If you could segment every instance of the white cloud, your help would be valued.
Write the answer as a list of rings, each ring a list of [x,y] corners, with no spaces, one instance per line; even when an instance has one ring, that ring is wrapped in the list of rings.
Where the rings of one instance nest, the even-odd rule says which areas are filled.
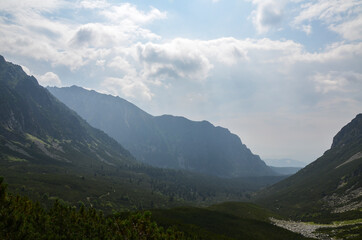
[[[110,6],[110,4],[105,0],[84,0],[80,2],[80,4],[83,8],[92,9],[103,9]]]
[[[331,71],[325,74],[318,73],[313,76],[312,75],[312,79],[315,83],[316,91],[325,94],[331,92],[344,92],[348,93],[357,91],[362,88],[362,74],[353,72],[341,72]]]
[[[96,6],[100,7],[100,2],[93,3],[97,5],[88,5],[92,2],[83,2],[83,7],[95,9],[105,21],[104,14],[111,18],[112,10],[115,15],[119,14],[118,19],[122,22],[112,22],[102,21],[94,23],[86,23],[80,24],[70,20],[64,21],[62,17],[57,17],[56,12],[60,10],[67,10],[77,7],[70,2],[58,1],[49,1],[43,5],[38,1],[24,1],[24,4],[15,4],[14,1],[4,1],[0,2],[1,10],[3,13],[0,17],[0,39],[0,51],[4,54],[20,55],[47,62],[54,66],[64,65],[73,71],[85,66],[91,62],[97,64],[98,59],[103,59],[106,55],[116,52],[116,48],[124,48],[138,41],[147,41],[161,38],[141,25],[146,24],[157,19],[163,19],[166,13],[161,12],[155,8],[151,8],[148,12],[139,11],[134,5],[128,4],[122,4],[106,10],[97,10]],[[56,16],[50,18],[45,15],[52,13]]]
[[[193,80],[202,80],[206,79],[210,71],[213,67],[206,56],[203,54],[197,46],[197,42],[184,39],[176,39],[168,43],[162,44],[146,43],[148,44],[139,44],[136,46],[137,52],[137,57],[144,67],[144,72],[147,77],[160,78],[181,78]]]
[[[33,75],[29,68],[28,68],[25,66],[21,66],[23,70],[26,74],[30,76]]]
[[[204,80],[208,78],[215,65],[223,65],[232,66],[242,62],[264,63],[277,62],[283,57],[301,52],[302,46],[292,41],[273,41],[269,39],[249,39],[241,40],[233,38],[223,38],[203,41],[197,40],[183,39],[179,38],[166,43],[158,44],[151,43],[143,44],[137,44],[135,57],[142,65],[142,70],[147,78],[175,79],[180,78],[191,80]]]
[[[303,31],[308,35],[310,35],[312,32],[312,27],[309,23],[308,25],[302,25],[301,27],[302,31]]]
[[[284,16],[284,11],[285,1],[283,0],[251,0],[253,4],[257,6],[255,11],[253,11],[251,16],[254,24],[255,25],[258,32],[259,33],[265,33],[269,31],[270,29],[274,29],[280,26]]]
[[[136,70],[135,72],[134,66],[131,65],[127,60],[120,56],[116,56],[111,60],[110,61],[107,65],[108,67],[119,70],[123,73],[125,74],[129,74],[136,75]]]
[[[362,3],[358,0],[318,0],[312,2],[308,1],[304,1],[305,3],[301,5],[302,10],[295,18],[293,23],[298,24],[308,21],[309,22],[315,20],[320,20],[327,23],[327,24],[341,21],[353,14],[361,11]]]
[[[311,22],[315,21],[319,21],[329,27],[329,29],[338,33],[344,38],[348,40],[360,40],[362,36],[361,27],[362,29],[362,21],[361,17],[362,11],[362,2],[359,0],[320,0],[312,2],[308,1],[304,1],[300,6],[299,12],[292,22],[292,26],[293,26],[302,30],[309,34],[311,29]],[[306,30],[305,26],[309,26]]]
[[[148,87],[140,80],[135,76],[126,75],[124,78],[115,78],[111,77],[107,78],[102,82],[102,87],[106,89],[105,90],[111,94],[116,95],[123,96],[129,99],[134,99],[142,98],[142,100],[144,100],[148,101],[152,99],[153,95]]]
[[[344,39],[351,40],[362,40],[362,13],[361,15],[352,20],[343,22],[339,24],[333,25],[335,24],[330,25],[330,29],[340,34]]]
[[[48,72],[42,75],[36,76],[36,77],[39,82],[39,84],[45,87],[48,86],[54,86],[61,87],[62,85],[62,83],[60,79],[57,74],[56,74],[52,72]]]
[[[258,70],[264,71],[284,69],[282,60],[286,58],[302,52],[302,46],[292,41],[275,41],[268,39],[249,39],[241,40],[233,38],[223,38],[203,41],[197,40],[183,39],[179,38],[163,43],[150,43],[143,44],[139,43],[132,46],[128,50],[108,61],[106,66],[118,72],[113,73],[112,77],[103,82],[103,86],[107,87],[108,91],[114,94],[118,91],[124,96],[135,98],[138,93],[140,98],[147,99],[152,98],[153,94],[149,87],[154,86],[158,86],[167,87],[175,84],[181,80],[196,85],[202,83],[214,75],[214,66],[218,66],[218,69],[232,68],[237,68],[241,65],[258,65]]]
[[[165,19],[167,16],[166,12],[161,12],[161,11],[157,9],[152,7],[150,11],[146,12],[138,10],[136,6],[128,3],[124,3],[117,6],[113,6],[102,11],[103,12],[100,13],[113,22],[119,24],[126,21],[129,21],[133,23],[140,24],[146,24],[159,19]]]
[[[295,52],[282,56],[280,56],[280,61],[285,63],[288,65],[303,64],[308,67],[315,66],[314,68],[325,66],[324,68],[331,68],[332,64],[335,68],[342,67],[351,68],[355,68],[355,64],[351,64],[358,62],[362,57],[362,43],[353,43],[337,42],[327,46],[325,49],[318,52],[308,52],[302,49],[304,48],[296,49],[295,48]]]
[[[3,0],[1,1],[0,2],[0,9],[3,11],[15,13],[20,11],[25,12],[30,11],[45,12],[49,12],[64,6],[66,5],[70,5],[72,3],[62,0],[49,0],[45,1],[41,0],[22,0],[21,3],[11,0]]]

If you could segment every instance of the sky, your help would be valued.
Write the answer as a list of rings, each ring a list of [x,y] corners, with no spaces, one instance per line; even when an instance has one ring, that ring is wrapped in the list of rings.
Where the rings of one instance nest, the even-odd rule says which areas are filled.
[[[39,0],[0,0],[0,54],[7,60],[22,66],[27,73],[36,77],[41,85],[61,87],[75,85],[124,98],[153,115],[169,114],[186,117],[192,120],[207,120],[215,125],[227,128],[241,138],[242,142],[263,159],[289,158],[308,163],[316,159],[329,149],[334,135],[358,114],[362,112],[362,0],[186,0],[113,1],[99,0],[93,1]]]

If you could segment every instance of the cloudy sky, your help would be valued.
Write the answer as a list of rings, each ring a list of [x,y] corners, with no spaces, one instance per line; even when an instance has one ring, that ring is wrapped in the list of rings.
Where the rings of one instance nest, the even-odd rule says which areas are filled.
[[[125,98],[153,115],[169,114],[185,116],[193,120],[208,120],[214,124],[228,128],[239,136],[252,151],[264,158],[290,158],[307,162],[314,160],[330,147],[333,136],[358,113],[362,112],[362,0],[209,0],[98,1],[35,0],[0,0],[0,52],[7,60],[21,65],[26,72],[35,76],[43,86],[65,86],[76,85]]]

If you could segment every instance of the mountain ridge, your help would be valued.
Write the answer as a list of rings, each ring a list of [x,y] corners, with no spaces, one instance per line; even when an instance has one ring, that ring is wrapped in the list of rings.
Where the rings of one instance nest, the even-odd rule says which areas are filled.
[[[157,167],[191,170],[205,174],[210,174],[225,177],[254,176],[276,175],[258,156],[253,154],[241,141],[237,135],[233,134],[226,128],[216,127],[207,121],[191,121],[184,117],[168,115],[153,116],[144,111],[133,104],[121,98],[90,91],[76,86],[63,88],[47,87],[50,92],[85,119],[94,127],[101,129],[127,148],[138,160]]]
[[[81,155],[85,155],[91,159],[108,164],[116,164],[130,163],[134,160],[130,153],[114,140],[107,136],[104,132],[94,128],[89,125],[72,110],[71,110],[58,100],[47,90],[40,86],[34,76],[29,76],[24,72],[20,66],[7,62],[2,56],[0,59],[0,70],[1,98],[0,110],[2,113],[0,119],[0,131],[3,151],[12,152],[20,158],[28,158],[31,156],[26,151],[32,151],[45,158],[70,163],[80,162],[68,152],[77,152]],[[25,145],[20,142],[27,142]]]

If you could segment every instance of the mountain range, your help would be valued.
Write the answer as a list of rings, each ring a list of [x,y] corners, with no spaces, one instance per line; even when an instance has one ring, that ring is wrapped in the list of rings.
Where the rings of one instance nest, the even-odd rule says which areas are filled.
[[[62,88],[48,87],[49,91],[61,101],[76,112],[93,126],[102,130],[121,144],[133,154],[138,160],[156,167],[190,170],[196,172],[224,177],[259,176],[276,175],[258,156],[253,154],[241,141],[237,135],[233,134],[227,129],[220,127],[216,127],[207,121],[192,121],[185,118],[168,115],[152,116],[131,103],[121,98],[90,91],[76,86]]]
[[[209,204],[227,200],[240,200],[250,197],[250,192],[279,180],[284,177],[273,176],[264,178],[239,178],[229,179],[178,170],[171,170],[152,167],[136,160],[129,151],[112,138],[102,131],[91,126],[74,111],[70,109],[56,98],[46,89],[39,85],[35,77],[26,75],[20,66],[7,62],[1,56],[0,64],[0,176],[4,176],[12,192],[24,195],[48,205],[56,199],[60,199],[73,205],[81,202],[89,207],[94,207],[110,213],[115,209],[139,209],[170,206],[177,206],[183,204]]]

